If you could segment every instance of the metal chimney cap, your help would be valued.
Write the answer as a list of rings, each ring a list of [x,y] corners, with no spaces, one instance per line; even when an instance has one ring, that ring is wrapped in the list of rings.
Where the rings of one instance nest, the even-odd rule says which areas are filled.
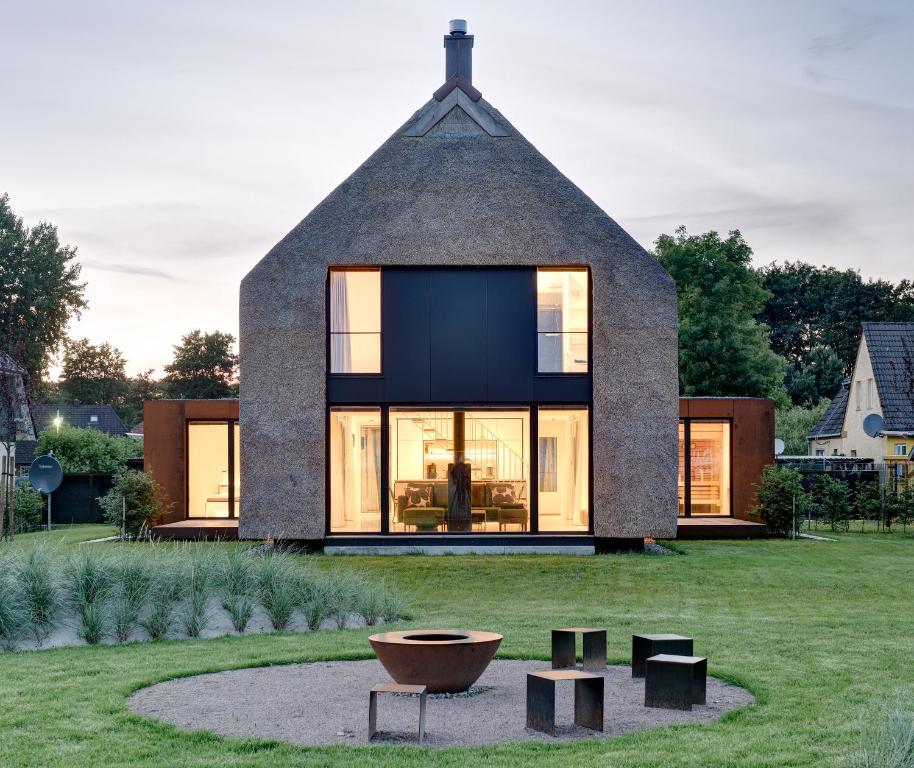
[[[467,30],[467,22],[463,19],[453,19],[449,21],[449,28],[450,34],[466,34]]]

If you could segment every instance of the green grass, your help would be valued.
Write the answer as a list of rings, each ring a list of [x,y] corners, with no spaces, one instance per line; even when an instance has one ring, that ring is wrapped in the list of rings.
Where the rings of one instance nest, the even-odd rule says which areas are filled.
[[[134,689],[166,679],[222,669],[323,659],[368,657],[367,630],[249,636],[0,654],[0,740],[3,766],[347,766],[360,763],[375,766],[708,766],[840,766],[860,743],[861,718],[914,689],[914,666],[910,662],[914,624],[914,536],[841,534],[838,541],[679,542],[683,556],[629,555],[584,558],[518,556],[345,558],[345,565],[371,578],[395,581],[410,601],[417,626],[491,629],[505,634],[499,656],[548,658],[549,628],[566,625],[606,626],[609,654],[617,661],[627,660],[633,631],[673,631],[694,636],[698,653],[709,656],[711,673],[749,687],[759,704],[739,710],[708,726],[680,726],[561,746],[527,743],[499,747],[427,751],[410,747],[304,748],[273,742],[225,739],[204,733],[190,733],[128,713],[124,700]],[[342,560],[312,556],[310,563],[327,569]]]
[[[31,547],[40,542],[46,543],[51,546],[66,546],[101,538],[117,535],[117,530],[115,526],[100,524],[75,524],[73,525],[54,525],[50,533],[44,530],[30,533],[18,534],[14,537],[13,546]]]

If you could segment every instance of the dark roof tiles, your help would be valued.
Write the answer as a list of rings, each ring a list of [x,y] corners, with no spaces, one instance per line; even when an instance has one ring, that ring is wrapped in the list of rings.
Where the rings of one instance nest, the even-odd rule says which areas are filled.
[[[820,420],[808,434],[808,439],[817,439],[829,437],[837,437],[842,434],[849,394],[850,379],[845,379],[840,389],[836,394]]]
[[[862,326],[873,370],[877,390],[887,431],[914,431],[914,323],[866,322]]]

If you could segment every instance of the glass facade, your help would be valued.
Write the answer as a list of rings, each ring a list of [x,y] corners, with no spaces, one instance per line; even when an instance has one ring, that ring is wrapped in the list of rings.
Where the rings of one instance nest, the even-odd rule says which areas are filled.
[[[380,270],[360,270],[331,270],[329,275],[330,283],[330,372],[336,374],[377,374],[381,372],[381,279]]]
[[[335,533],[375,533],[381,531],[381,465],[382,457],[380,408],[370,409],[331,409],[329,423],[330,507],[330,532]]]
[[[590,454],[588,409],[548,409],[540,408],[538,412],[538,518],[540,531],[566,532],[573,531],[586,532],[589,527],[589,458]]]
[[[530,523],[529,487],[530,483],[529,432],[530,413],[528,409],[472,411],[391,409],[389,421],[390,448],[389,511],[389,531],[394,532],[528,532]],[[458,464],[468,465],[464,476],[457,468]]]
[[[588,356],[589,344],[588,273],[586,269],[560,271],[540,269],[537,274],[537,370],[541,373],[587,373],[589,369]]]
[[[731,489],[732,479],[731,456],[731,423],[726,421],[688,419],[679,422],[679,515],[706,515],[731,516]]]
[[[192,518],[228,518],[237,516],[240,499],[240,452],[238,426],[236,421],[218,421],[212,422],[192,421],[187,423],[187,515]]]

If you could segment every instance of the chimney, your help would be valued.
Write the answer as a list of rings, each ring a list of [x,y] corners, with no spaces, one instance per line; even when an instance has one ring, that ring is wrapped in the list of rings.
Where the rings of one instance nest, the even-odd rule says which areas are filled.
[[[453,19],[449,23],[450,34],[444,36],[444,46],[446,50],[446,66],[445,81],[455,76],[463,78],[468,84],[472,84],[472,59],[473,35],[466,35],[467,23],[462,19]]]

